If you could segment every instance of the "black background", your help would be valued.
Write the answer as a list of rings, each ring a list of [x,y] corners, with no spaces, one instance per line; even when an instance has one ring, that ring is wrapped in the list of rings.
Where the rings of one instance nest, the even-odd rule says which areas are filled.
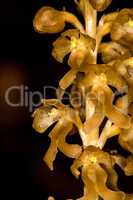
[[[43,87],[46,85],[58,85],[58,81],[65,73],[68,69],[68,67],[58,63],[52,58],[51,53],[52,42],[56,39],[58,35],[40,35],[34,32],[32,25],[32,19],[38,9],[44,5],[49,5],[61,9],[65,4],[68,11],[69,10],[75,12],[77,10],[72,6],[74,5],[72,0],[32,0],[32,2],[15,0],[9,1],[0,1],[0,97],[1,101],[0,108],[0,146],[1,150],[0,157],[0,180],[1,184],[0,189],[0,199],[4,200],[8,198],[19,199],[28,199],[45,200],[50,195],[54,195],[59,200],[72,197],[77,198],[82,192],[82,184],[81,179],[78,183],[70,173],[69,168],[72,161],[68,159],[60,153],[59,153],[55,163],[55,171],[51,173],[42,160],[44,154],[49,144],[49,140],[46,133],[42,135],[37,134],[32,128],[32,122],[31,115],[27,107],[14,108],[7,105],[4,99],[4,95],[7,88],[13,85],[27,85],[30,91],[38,91],[43,92]],[[132,0],[114,0],[112,4],[106,12],[110,11],[114,11],[118,8],[133,7],[133,3]],[[133,179],[124,177],[123,173],[119,169],[120,177],[119,184],[121,188],[128,192],[133,192],[132,185]],[[111,148],[115,150],[116,144],[113,140]],[[13,99],[17,100],[17,94],[14,94]],[[47,97],[51,97],[52,93],[49,93]],[[110,148],[110,142],[106,148]],[[117,147],[122,151],[119,146]]]

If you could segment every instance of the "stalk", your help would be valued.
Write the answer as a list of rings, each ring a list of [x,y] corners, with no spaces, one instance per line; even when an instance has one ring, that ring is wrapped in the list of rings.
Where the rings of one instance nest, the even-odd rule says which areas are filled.
[[[89,1],[84,0],[84,12],[85,28],[85,33],[91,37],[95,39],[96,39],[96,35],[97,19],[97,12],[91,5]],[[94,60],[92,64],[96,64],[97,62],[97,56],[94,51]]]

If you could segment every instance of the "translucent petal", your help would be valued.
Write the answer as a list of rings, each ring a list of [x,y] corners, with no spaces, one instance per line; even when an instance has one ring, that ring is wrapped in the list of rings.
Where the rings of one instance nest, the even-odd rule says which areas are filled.
[[[52,55],[57,61],[62,63],[65,56],[69,53],[70,53],[71,49],[70,48],[70,41],[65,37],[60,37],[53,43],[53,47],[54,47],[52,51]]]
[[[80,35],[80,31],[77,29],[69,29],[67,30],[61,34],[61,36],[66,37],[70,39],[73,37],[76,37],[74,38],[79,39]]]
[[[124,76],[124,78],[127,82],[130,87],[133,87],[133,57],[130,57],[130,58],[122,60],[122,61],[120,60],[115,63],[114,67],[123,78]]]
[[[66,22],[70,23],[78,30],[82,33],[86,32],[85,31],[84,28],[82,24],[77,17],[73,14],[69,12],[63,11],[62,10],[63,17],[65,21]]]
[[[105,95],[104,106],[106,114],[110,121],[111,121],[117,126],[120,128],[123,128],[128,129],[131,125],[131,118],[127,115],[117,109],[118,108],[114,106],[113,103],[113,96],[112,92],[110,88],[105,86],[104,89]]]
[[[129,107],[128,95],[125,95],[119,98],[118,99],[115,104],[119,109],[120,110],[124,113],[128,114],[128,105]]]
[[[92,70],[94,70],[97,75],[103,74],[103,72],[106,76],[108,85],[110,85],[116,88],[117,88],[118,91],[123,91],[125,88],[126,83],[118,73],[116,73],[116,72],[113,68],[103,64],[104,65],[92,65]]]
[[[80,198],[77,199],[80,200],[96,200],[98,197],[98,195],[95,189],[95,188],[93,181],[90,179],[89,174],[90,176],[90,168],[84,167],[83,166],[82,173],[82,179],[84,183],[84,196]],[[93,170],[92,171],[91,169],[91,171],[93,175]],[[93,167],[92,165],[92,170],[93,168]]]
[[[99,147],[102,148],[103,148],[108,139],[115,136],[120,134],[121,133],[121,129],[115,125],[113,125],[111,121],[108,120],[105,125],[101,133],[98,143],[99,143]]]
[[[103,15],[102,18],[104,18],[104,23],[107,22],[111,22],[115,20],[119,13],[120,12],[115,11],[117,12],[107,13],[105,14],[107,15]]]
[[[80,47],[75,50],[73,50],[69,57],[68,62],[69,66],[71,66],[73,68],[80,68],[84,61],[87,61],[89,63],[94,63],[94,56],[91,50],[90,48],[90,50],[83,47],[82,49],[82,47],[80,48]]]
[[[62,122],[59,121],[52,130],[49,135],[49,136],[51,139],[50,145],[43,159],[44,161],[50,169],[51,170],[53,170],[53,163],[55,159],[58,152],[58,138],[62,130]]]
[[[80,153],[81,155],[82,149],[79,145],[75,144],[70,144],[66,143],[66,137],[72,129],[72,123],[70,123],[72,122],[68,123],[66,127],[65,127],[63,132],[61,133],[59,137],[58,146],[59,150],[67,156],[71,158],[75,158],[79,157]]]
[[[48,128],[49,127],[54,123],[60,118],[60,113],[57,109],[47,106],[49,107],[45,107],[43,106],[39,108],[33,113],[32,117],[34,118],[33,123],[33,125],[32,125],[35,130],[40,133],[41,133],[45,132]]]
[[[113,158],[116,164],[117,164],[123,171],[126,165],[126,158],[118,154],[114,155],[112,155]]]
[[[94,80],[96,79],[96,74],[92,71],[90,71],[87,73],[86,74],[82,80],[80,80],[80,83],[79,81],[78,86],[80,88],[84,88],[82,87],[87,88],[88,88],[93,85]],[[89,65],[88,68],[89,70]]]
[[[75,159],[73,163],[70,168],[71,169],[71,173],[78,179],[80,174],[79,168],[83,165],[82,160],[80,160],[80,157],[79,159]]]
[[[117,187],[118,180],[118,176],[116,172],[111,165],[111,168],[110,165],[108,165],[104,168],[108,175],[107,184],[108,187],[113,190],[118,190],[118,185]]]
[[[95,50],[96,44],[96,40],[91,37],[87,35],[85,35],[81,33],[80,34],[80,42],[82,47],[82,45],[85,46],[87,48],[88,46],[88,51],[91,49],[93,52]]]
[[[115,42],[110,42],[106,43],[101,43],[99,49],[98,48],[99,53],[102,53],[102,59],[104,63],[107,63],[115,59],[118,59],[122,57],[127,58],[131,56],[131,54],[130,50],[119,44]]]
[[[98,148],[97,148],[93,146],[88,146],[82,153],[78,159],[74,160],[73,165],[72,163],[71,169],[72,173],[78,178],[80,174],[79,169],[80,167],[81,169],[81,176],[85,186],[84,189],[84,196],[80,199],[88,200],[95,197],[100,196],[104,199],[106,200],[107,199],[107,195],[111,195],[109,198],[110,200],[115,199],[123,200],[125,196],[123,192],[118,191],[117,184],[118,177],[114,169],[113,170],[114,163],[115,163],[113,159],[108,153],[104,152]]]
[[[80,173],[79,168],[84,167],[82,166],[87,166],[89,163],[89,154],[87,153],[89,153],[88,149],[85,149],[79,157],[80,158],[78,158],[74,160],[72,165],[71,166],[71,171],[73,175],[77,178],[79,177]],[[89,148],[91,148],[90,146]]]
[[[112,1],[113,0],[90,0],[90,2],[93,7],[94,8],[99,11],[103,11],[104,10],[109,6]]]
[[[84,79],[83,77],[83,81],[82,79],[79,84],[82,86],[83,84],[85,87],[89,87],[94,85],[94,81],[98,78],[96,77],[102,75],[100,74],[105,74],[106,78],[107,84],[112,86],[116,88],[117,88],[118,91],[122,91],[125,90],[126,85],[126,81],[122,78],[120,74],[116,72],[117,71],[113,69],[113,67],[103,64],[98,65],[100,64],[94,65],[88,64],[83,68],[86,70],[80,69],[86,73]],[[87,73],[87,69],[88,67],[88,71]]]
[[[75,156],[77,154],[75,153],[80,153],[74,151],[77,150],[77,146],[76,149],[73,148],[67,150],[67,145],[64,141],[65,138],[67,134],[71,131],[72,127],[72,123],[71,123],[65,119],[64,121],[63,117],[55,126],[49,134],[51,141],[50,145],[44,157],[44,160],[45,162],[52,171],[53,169],[53,163],[55,159],[58,152],[58,148],[66,155],[71,155]],[[78,147],[78,151],[79,149],[81,147]],[[60,143],[63,142],[62,144]]]
[[[88,142],[87,140],[88,147],[89,145],[93,145],[97,146],[99,137],[99,127],[103,120],[105,115],[104,114],[103,110],[102,109],[102,104],[101,106],[99,102],[98,101],[95,105],[95,109],[93,114],[85,120],[84,125],[84,131],[86,134],[87,136],[88,134]],[[87,110],[86,111],[87,113]]]
[[[62,12],[55,9],[51,7],[45,6],[41,8],[37,13],[34,19],[33,23],[35,30],[41,33],[57,33],[63,30],[65,25],[65,22]]]
[[[105,171],[98,165],[97,164],[95,169],[96,171],[96,185],[97,191],[101,197],[105,200],[107,199],[110,200],[124,200],[125,198],[125,194],[123,192],[119,191],[114,191],[109,189],[109,187],[108,189],[106,185],[107,179],[107,175]]]
[[[60,88],[64,90],[70,86],[72,84],[76,77],[77,71],[78,70],[74,68],[74,70],[72,67],[72,69],[68,71],[60,81],[59,84]]]
[[[112,39],[118,41],[119,39],[119,42],[125,45],[131,47],[129,46],[133,46],[130,44],[133,44],[133,27],[130,22],[133,21],[133,9],[129,9],[125,8],[126,9],[122,9],[119,13],[115,21],[113,22],[111,32],[111,37]]]

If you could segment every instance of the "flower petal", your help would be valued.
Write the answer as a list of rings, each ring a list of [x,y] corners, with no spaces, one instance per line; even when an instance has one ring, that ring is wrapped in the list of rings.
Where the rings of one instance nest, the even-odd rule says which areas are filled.
[[[130,128],[126,130],[123,130],[121,134],[119,136],[119,142],[122,147],[127,150],[131,152],[132,154],[133,152],[133,123]]]
[[[102,11],[106,9],[110,4],[112,1],[113,0],[90,0],[90,2],[94,9],[99,10],[97,11]]]
[[[102,149],[109,138],[113,137],[120,134],[121,133],[121,129],[117,126],[116,125],[112,125],[112,122],[108,120],[105,125],[101,133],[98,143],[100,148]]]
[[[79,48],[81,47],[79,46],[80,47],[75,50],[73,50],[69,57],[68,61],[68,65],[72,67],[73,68],[79,68],[80,71],[80,68],[83,64],[84,61],[90,63],[94,63],[94,56],[92,51],[90,47],[90,49],[83,48]]]
[[[130,87],[133,87],[133,57],[130,57],[130,58],[122,60],[123,61],[119,60],[115,63],[114,67],[121,76],[124,77],[124,78],[127,82]]]
[[[90,169],[92,174],[93,174],[93,167],[92,165],[92,169],[91,166],[87,168],[85,167],[83,167],[82,172],[82,179],[84,183],[84,196],[80,198],[76,199],[79,200],[90,200],[88,199],[92,200],[96,200],[98,197],[98,195],[95,189],[93,181],[91,180],[89,176],[90,174]]]
[[[63,150],[63,145],[66,145],[64,144],[60,145],[60,138],[62,142],[62,138],[64,138],[69,132],[72,128],[72,124],[67,120],[63,118],[61,119],[60,119],[52,130],[49,134],[49,136],[51,140],[50,146],[49,147],[44,157],[44,160],[45,162],[52,171],[53,169],[53,162],[55,159],[58,152],[58,148],[62,150],[62,151],[64,150],[63,154],[64,153],[68,153],[68,152],[72,154],[72,153],[76,155],[76,152],[70,152],[68,149],[68,151],[64,148]]]
[[[77,29],[69,29],[67,30],[61,34],[61,36],[70,38],[71,39],[72,37],[76,37],[74,38],[79,39],[80,35],[80,31]]]
[[[65,22],[62,12],[55,9],[51,7],[45,6],[41,8],[37,13],[34,19],[33,23],[35,30],[41,33],[57,33],[63,30],[65,25]]]
[[[127,58],[131,56],[131,54],[130,50],[119,44],[115,42],[110,42],[106,43],[101,43],[98,50],[100,54],[101,52],[102,54],[102,59],[104,63],[107,63],[115,59],[118,59],[122,57]]]
[[[113,22],[111,32],[111,36],[112,40],[118,41],[122,44],[130,48],[130,46],[132,51],[133,49],[132,50],[133,38],[133,24],[132,26],[133,22],[133,9],[129,9],[125,8],[121,10],[118,15],[115,21]]]
[[[62,122],[58,121],[60,122],[57,122],[57,123],[50,133],[49,136],[51,138],[51,142],[49,147],[43,159],[44,161],[50,169],[51,170],[55,169],[53,167],[53,163],[55,159],[58,152],[58,148],[57,150],[58,144],[58,138],[61,131],[62,126]]]
[[[33,119],[34,117],[33,124],[34,125],[32,125],[35,130],[40,133],[41,133],[45,132],[48,128],[49,127],[54,123],[60,118],[60,112],[56,109],[49,106],[45,107],[46,106],[43,106],[39,108],[32,114]]]
[[[95,105],[94,112],[90,117],[86,118],[86,119],[84,123],[84,131],[88,137],[88,141],[86,142],[87,146],[92,145],[98,146],[96,145],[98,145],[99,133],[99,127],[102,122],[104,118],[104,113],[102,109],[102,105],[98,102],[95,104],[93,105]],[[93,101],[94,103],[94,99],[90,99]],[[87,109],[86,112],[87,114]]]
[[[131,118],[127,115],[117,109],[117,107],[113,105],[113,96],[112,92],[110,88],[105,86],[104,89],[105,94],[104,98],[105,96],[104,105],[106,114],[110,121],[112,121],[117,126],[120,128],[123,128],[128,129],[131,125]]]
[[[66,140],[66,137],[72,129],[72,123],[70,123],[72,122],[68,123],[66,127],[65,127],[63,132],[61,133],[59,137],[58,146],[59,150],[67,156],[71,158],[75,158],[79,157],[80,153],[81,155],[82,149],[79,145],[75,144],[70,144],[66,143],[65,138]]]
[[[77,69],[73,69],[72,67],[72,69],[68,71],[60,81],[59,84],[60,88],[64,90],[70,86],[73,82],[76,77],[77,71]]]
[[[86,64],[88,65],[84,66],[84,69],[80,69],[85,72],[85,77],[80,81],[79,85],[81,85],[81,88],[83,84],[85,87],[89,87],[94,85],[94,83],[97,78],[97,76],[99,76],[103,74],[105,75],[107,84],[112,86],[116,88],[118,89],[116,90],[123,92],[125,90],[126,86],[126,82],[117,71],[113,68],[116,68],[108,65],[102,64],[92,65],[94,64]],[[88,71],[87,73],[87,69],[88,67]]]
[[[59,37],[53,44],[53,48],[54,47],[52,51],[52,55],[57,61],[62,63],[65,56],[69,53],[70,53],[71,49],[70,48],[70,42],[67,38],[62,36],[63,37]]]

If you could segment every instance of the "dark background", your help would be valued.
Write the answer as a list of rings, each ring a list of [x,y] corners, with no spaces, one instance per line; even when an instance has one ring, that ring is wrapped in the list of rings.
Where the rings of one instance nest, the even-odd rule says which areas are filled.
[[[50,5],[59,9],[66,5],[67,10],[76,12],[76,9],[72,6],[74,5],[72,0],[33,0],[31,2],[15,0],[9,1],[0,1],[0,101],[0,150],[0,180],[1,184],[0,189],[0,199],[3,200],[9,198],[21,200],[22,199],[28,199],[45,200],[50,195],[54,195],[59,200],[72,197],[75,198],[82,194],[82,185],[81,179],[79,182],[70,174],[69,167],[72,161],[66,158],[63,154],[59,153],[55,162],[55,171],[51,173],[42,160],[44,154],[50,142],[46,133],[42,135],[37,134],[32,128],[32,124],[31,113],[29,113],[28,107],[21,107],[17,108],[9,107],[5,102],[4,95],[7,88],[13,85],[27,85],[30,91],[38,91],[43,92],[43,87],[46,85],[58,85],[58,81],[65,73],[68,69],[68,67],[58,63],[52,58],[51,53],[52,42],[56,39],[58,35],[40,35],[34,32],[32,25],[32,20],[34,15],[39,8],[44,5]],[[125,177],[118,167],[117,169],[120,173],[119,186],[127,192],[133,192],[132,185],[133,179]],[[112,4],[107,11],[114,11],[118,8],[133,7],[133,3],[132,0],[114,0]],[[128,153],[122,150],[114,141],[107,144],[107,150],[110,146],[113,149],[117,148],[125,155]],[[12,97],[14,102],[18,100],[18,94],[14,93]],[[52,93],[48,93],[48,97],[52,97]]]

